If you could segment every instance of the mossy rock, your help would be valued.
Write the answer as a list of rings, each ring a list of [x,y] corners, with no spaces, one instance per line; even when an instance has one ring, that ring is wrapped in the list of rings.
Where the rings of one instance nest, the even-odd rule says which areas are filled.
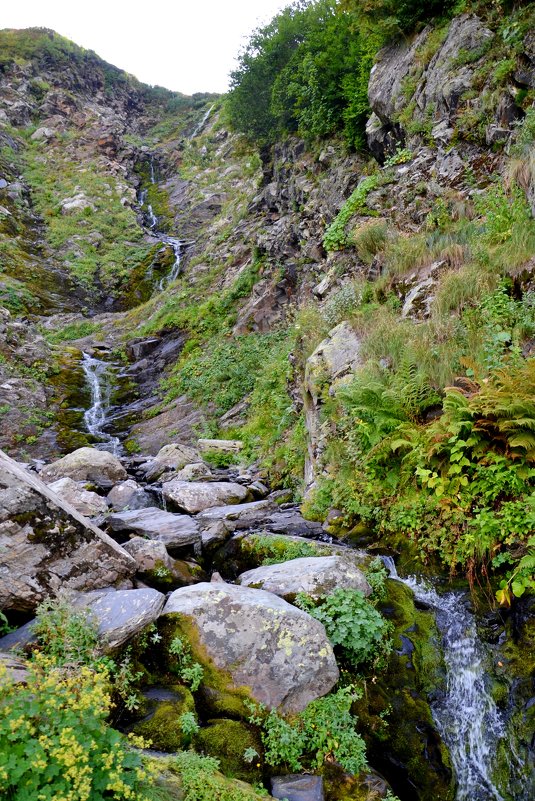
[[[180,686],[174,686],[171,692],[160,694],[164,696],[161,700],[155,699],[156,703],[153,709],[146,718],[132,726],[132,731],[151,742],[152,748],[166,752],[174,752],[189,745],[191,738],[183,733],[180,726],[180,716],[186,713],[195,711],[195,704],[192,694],[187,688]],[[150,691],[145,695],[149,705],[152,700]]]
[[[254,749],[259,755],[263,752],[260,739],[257,733],[243,722],[227,719],[214,719],[208,721],[208,725],[200,729],[195,738],[195,746],[202,752],[219,760],[221,770],[225,775],[251,782],[258,782],[261,777],[261,771],[257,764],[261,761],[256,759],[249,763],[244,758],[244,754],[247,749]]]
[[[371,769],[356,776],[345,773],[339,765],[327,763],[322,770],[324,783],[325,801],[377,801],[386,797],[390,788],[388,783],[382,776]]]
[[[247,687],[235,687],[230,675],[215,664],[202,645],[196,628],[185,615],[172,614],[159,619],[159,631],[162,636],[162,653],[169,655],[165,667],[169,673],[173,673],[176,668],[174,658],[169,649],[170,644],[175,637],[179,637],[189,643],[194,661],[202,665],[204,672],[202,683],[196,695],[201,713],[205,717],[229,718],[237,720],[246,720],[249,714],[248,710],[244,702],[253,700]]]
[[[377,679],[375,683],[368,682],[366,696],[358,702],[355,710],[359,716],[361,732],[367,744],[368,758],[385,776],[397,793],[411,797],[417,796],[420,801],[451,801],[454,797],[453,779],[448,751],[435,727],[429,702],[430,697],[444,690],[445,676],[440,637],[432,612],[416,608],[412,591],[400,582],[388,580],[386,584],[387,596],[380,610],[394,624],[393,649],[387,669]]]

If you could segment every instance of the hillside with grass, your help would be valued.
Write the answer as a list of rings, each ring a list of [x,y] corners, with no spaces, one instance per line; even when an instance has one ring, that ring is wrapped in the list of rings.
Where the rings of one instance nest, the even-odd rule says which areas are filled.
[[[293,792],[284,782],[293,773],[329,801],[530,801],[532,796],[535,599],[535,3],[512,0],[431,2],[409,0],[297,0],[252,34],[237,60],[227,95],[186,95],[147,85],[48,29],[0,30],[0,449],[0,525],[0,635],[0,789],[15,801],[123,801],[249,801]],[[334,573],[309,578],[310,562]]]

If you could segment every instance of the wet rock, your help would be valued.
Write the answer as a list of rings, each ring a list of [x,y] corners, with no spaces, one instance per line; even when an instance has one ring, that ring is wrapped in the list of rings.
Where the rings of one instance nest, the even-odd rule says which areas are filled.
[[[83,447],[48,465],[41,471],[40,476],[45,482],[49,483],[59,478],[68,477],[76,481],[83,481],[90,482],[104,489],[108,489],[115,484],[127,478],[127,473],[119,460],[109,452],[89,447]]]
[[[200,542],[199,526],[197,522],[187,515],[174,514],[161,510],[156,507],[150,507],[138,510],[128,510],[112,514],[107,521],[112,531],[118,532],[125,531],[134,532],[159,541],[169,548],[178,548]]]
[[[128,508],[137,510],[149,507],[154,503],[150,496],[137,482],[132,479],[128,479],[113,487],[107,497],[109,503],[115,510],[120,511]]]
[[[62,589],[88,590],[112,585],[129,580],[136,570],[135,560],[109,537],[53,492],[36,476],[26,472],[19,464],[0,451],[0,608],[31,612],[46,597],[55,595]]]
[[[191,514],[199,513],[211,507],[239,503],[247,498],[248,490],[239,484],[232,482],[188,482],[175,479],[163,485],[162,490],[164,498],[179,508]]]
[[[66,477],[53,482],[48,485],[50,489],[75,508],[81,514],[88,517],[95,517],[108,511],[108,504],[106,499],[94,492],[86,490],[81,483],[73,481],[71,478]]]
[[[182,632],[189,640],[195,659],[205,667],[204,685],[217,697],[216,704],[235,703],[248,696],[285,713],[301,711],[313,700],[329,692],[338,679],[338,668],[323,626],[310,616],[270,593],[233,585],[203,583],[173,591],[163,611],[163,620],[169,636]]]
[[[274,799],[286,799],[286,801],[324,801],[325,797],[323,787],[323,778],[319,776],[296,774],[290,774],[292,775],[272,777],[271,782],[271,792]]]
[[[92,593],[77,598],[75,602],[77,606],[88,608],[91,616],[98,625],[99,640],[104,651],[108,652],[114,650],[122,645],[157,619],[163,607],[165,600],[165,596],[157,590],[150,588],[111,592],[104,594],[100,594],[95,598]]]
[[[360,590],[365,596],[371,595],[372,590],[364,574],[351,559],[335,555],[331,556],[308,557],[293,559],[280,564],[259,567],[241,574],[236,581],[241,585],[262,589],[290,600],[301,592],[315,599],[330,594],[339,588]]]

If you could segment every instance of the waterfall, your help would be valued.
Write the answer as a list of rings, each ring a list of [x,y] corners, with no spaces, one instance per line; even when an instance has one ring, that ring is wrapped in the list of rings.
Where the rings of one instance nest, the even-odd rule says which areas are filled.
[[[168,245],[172,248],[174,255],[174,261],[169,273],[161,278],[158,283],[158,290],[163,290],[171,283],[177,279],[180,272],[182,254],[184,247],[195,243],[176,238],[157,230],[158,221],[158,217],[155,215],[151,204],[147,202],[148,193],[147,189],[141,189],[138,194],[138,201],[146,223],[155,237],[159,239],[163,245]],[[149,161],[150,167],[150,181],[152,185],[156,183],[153,157],[151,156]],[[153,265],[151,265],[147,276],[151,279],[153,272]],[[208,111],[203,119],[207,119],[212,106]]]
[[[205,113],[202,118],[199,122],[195,127],[192,133],[189,138],[191,140],[197,136],[203,129],[214,107],[214,104],[212,104]]]
[[[435,611],[437,626],[442,636],[446,674],[446,690],[443,697],[431,702],[431,709],[437,728],[449,750],[457,783],[456,801],[505,801],[492,779],[498,740],[506,735],[505,724],[488,689],[486,680],[487,654],[477,632],[475,617],[467,608],[465,595],[461,592],[453,591],[439,595],[432,586],[412,576],[400,579],[392,557],[382,557],[392,579],[400,581],[412,589],[416,599],[431,607]],[[528,801],[529,795],[507,795],[517,801]]]
[[[161,241],[164,241],[172,247],[174,255],[174,262],[170,272],[167,276],[162,277],[159,283],[158,288],[162,290],[179,277],[180,271],[182,247],[186,244],[181,240],[171,237],[167,237]]]
[[[95,447],[109,451],[115,455],[119,455],[121,451],[120,440],[103,430],[109,421],[111,389],[110,373],[108,364],[83,352],[82,368],[91,394],[91,405],[84,414],[84,421],[88,432],[101,443]]]

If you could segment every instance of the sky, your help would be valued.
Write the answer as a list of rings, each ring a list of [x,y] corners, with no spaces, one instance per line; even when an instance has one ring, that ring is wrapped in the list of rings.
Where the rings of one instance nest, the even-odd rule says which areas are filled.
[[[228,74],[235,64],[235,57],[253,29],[270,20],[275,13],[289,4],[289,0],[146,0],[142,3],[137,0],[91,0],[81,3],[74,0],[21,0],[9,3],[4,0],[0,8],[0,28],[46,27],[54,30],[85,48],[93,50],[105,60],[134,75],[143,82],[190,94],[203,91],[224,92],[228,87]]]

